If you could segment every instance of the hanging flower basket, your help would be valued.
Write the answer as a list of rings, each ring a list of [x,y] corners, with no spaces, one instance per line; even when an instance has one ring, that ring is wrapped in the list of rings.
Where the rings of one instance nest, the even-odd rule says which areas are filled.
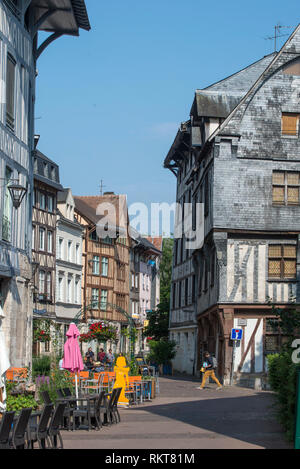
[[[33,332],[33,341],[34,343],[41,342],[43,343],[52,341],[51,340],[51,337],[49,333],[42,329],[35,329]]]
[[[79,340],[86,343],[96,339],[99,343],[109,341],[107,340],[113,341],[117,341],[117,328],[112,326],[108,323],[102,321],[100,322],[94,323],[89,326],[89,332],[85,334],[81,334]]]

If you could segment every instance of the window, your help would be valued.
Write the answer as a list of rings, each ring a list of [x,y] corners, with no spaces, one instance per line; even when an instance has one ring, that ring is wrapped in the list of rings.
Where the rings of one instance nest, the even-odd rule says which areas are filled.
[[[173,283],[173,295],[172,304],[174,310],[176,307],[176,283]]]
[[[139,273],[135,274],[135,288],[138,289],[139,287],[139,274],[137,274]]]
[[[68,262],[72,262],[72,241],[68,241]]]
[[[78,304],[80,303],[80,279],[78,278],[76,278],[75,283],[75,303]]]
[[[40,192],[39,195],[39,208],[42,210],[46,210],[46,198],[45,194]]]
[[[178,285],[179,287],[178,303],[178,307],[181,308],[182,304],[181,300],[182,296],[182,282],[180,281]]]
[[[46,280],[47,278],[46,291],[47,299],[50,300],[51,300],[51,288],[52,280],[52,276],[51,272],[47,272],[47,275]]]
[[[39,230],[39,250],[44,251],[45,251],[45,229],[40,227]]]
[[[48,196],[48,211],[52,213],[54,212],[54,197],[52,196]]]
[[[7,56],[6,83],[6,125],[10,130],[14,131],[15,125],[15,75],[16,63],[13,57],[9,53]]]
[[[47,234],[47,249],[48,253],[52,253],[53,251],[53,233],[52,231],[48,231]]]
[[[300,185],[299,176],[300,172],[274,171],[273,172],[272,178],[273,190],[273,205],[299,205],[299,191]]]
[[[204,214],[206,217],[209,213],[210,195],[210,189],[209,184],[208,173],[205,177],[204,184],[204,204],[205,202],[204,209]]]
[[[116,297],[116,305],[120,308],[124,310],[125,310],[125,295],[121,294],[117,294]]]
[[[293,113],[282,113],[282,122],[281,120],[282,134],[284,136],[298,136],[299,124],[299,114]]]
[[[98,309],[99,307],[99,289],[93,288],[92,291],[92,306],[94,309]]]
[[[185,280],[185,305],[186,305],[190,304],[188,302],[188,292],[189,280],[187,277]]]
[[[193,275],[192,280],[192,300],[193,304],[195,300],[195,291],[196,283],[196,279],[195,275]]]
[[[107,277],[108,275],[108,258],[104,257],[102,257],[101,264],[101,275]]]
[[[80,261],[80,245],[78,244],[76,244],[76,263],[78,264],[82,263]]]
[[[8,242],[10,241],[11,237],[11,221],[12,201],[8,187],[10,180],[12,176],[12,170],[8,167],[6,167],[5,176],[5,187],[4,204],[4,208],[2,222],[2,239]]]
[[[100,273],[100,260],[99,256],[94,255],[93,258],[92,267],[92,271],[93,275],[99,275]]]
[[[100,308],[102,311],[106,311],[107,307],[107,301],[108,291],[106,290],[101,290],[101,295]]]
[[[45,271],[41,270],[39,272],[39,292],[40,294],[44,294],[45,292]]]
[[[61,275],[58,280],[58,301],[63,301],[63,278]]]
[[[59,238],[58,247],[58,259],[62,260],[63,258],[63,238]]]
[[[269,245],[269,263],[268,268],[269,278],[282,279],[296,279],[296,245]]]
[[[72,279],[70,276],[67,281],[67,302],[70,303],[72,302]]]

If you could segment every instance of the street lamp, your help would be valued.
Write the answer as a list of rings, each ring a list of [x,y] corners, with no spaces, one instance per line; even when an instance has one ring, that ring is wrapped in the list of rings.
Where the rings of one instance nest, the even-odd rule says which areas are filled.
[[[19,184],[19,181],[16,182],[11,184],[7,186],[9,192],[12,199],[14,208],[18,209],[24,197],[27,192],[27,188]]]
[[[0,178],[1,181],[5,181],[7,185],[7,190],[8,188],[13,204],[14,208],[18,209],[24,197],[27,192],[27,187],[25,187],[20,184],[18,179],[14,179]]]

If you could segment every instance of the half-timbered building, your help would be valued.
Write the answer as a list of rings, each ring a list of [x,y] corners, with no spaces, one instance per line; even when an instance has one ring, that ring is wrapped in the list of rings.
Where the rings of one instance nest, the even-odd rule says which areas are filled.
[[[58,165],[37,150],[34,153],[34,189],[32,223],[32,262],[35,266],[33,278],[34,287],[33,302],[33,317],[55,320],[56,302],[56,235],[57,213],[57,201],[58,191],[64,190],[60,183]],[[50,351],[50,343],[35,343],[35,354]]]
[[[146,238],[140,235],[136,235],[131,241],[130,260],[130,303],[131,315],[134,320],[137,329],[136,352],[138,353],[148,348],[146,339],[143,332],[146,326],[148,314],[155,311],[159,303],[160,299],[159,264],[162,253],[160,249],[162,242],[162,238],[150,239],[154,241],[155,245]]]
[[[251,385],[263,386],[266,373],[266,355],[279,351],[283,338],[271,328],[272,311],[269,302],[289,309],[294,299],[299,302],[299,273],[300,157],[299,134],[300,107],[299,94],[300,65],[300,26],[298,26],[280,51],[267,56],[246,68],[202,90],[196,90],[189,121],[180,130],[171,152],[164,164],[175,173],[178,181],[183,176],[190,157],[193,161],[186,176],[186,186],[191,185],[194,208],[198,202],[203,205],[203,218],[194,219],[195,230],[204,232],[200,245],[191,251],[196,280],[196,317],[198,325],[198,369],[205,349],[215,354],[219,365],[217,370],[227,384],[233,371],[235,380]],[[233,362],[231,331],[235,327],[243,328],[244,333]]]
[[[82,279],[82,319],[88,324],[102,320],[106,320],[118,327],[119,335],[119,340],[117,344],[109,344],[116,350],[127,352],[128,342],[125,337],[128,326],[129,304],[129,262],[130,240],[128,233],[128,222],[126,222],[125,230],[119,231],[121,214],[124,210],[123,197],[112,193],[106,193],[101,196],[74,196],[75,204],[75,215],[77,220],[84,228],[82,259],[83,270]],[[114,216],[108,215],[109,220],[108,235],[100,238],[97,233],[97,225],[101,219],[98,208],[102,203],[104,208],[108,205],[114,208]],[[115,235],[110,235],[111,227],[115,230]],[[125,212],[127,217],[127,210],[125,206]]]
[[[79,36],[79,28],[90,29],[84,0],[0,0],[0,300],[3,313],[2,327],[8,347],[11,364],[15,366],[29,365],[31,361],[32,325],[32,279],[31,256],[33,179],[33,169],[32,152],[34,148],[34,120],[35,82],[37,74],[37,60],[49,44],[64,34]],[[23,199],[20,206],[10,196],[17,196],[17,192],[13,193],[13,186],[23,189]],[[50,35],[38,42],[38,34],[42,29]]]

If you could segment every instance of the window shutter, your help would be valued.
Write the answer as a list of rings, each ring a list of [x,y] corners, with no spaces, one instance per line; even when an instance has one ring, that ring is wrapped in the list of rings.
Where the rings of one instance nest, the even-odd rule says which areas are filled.
[[[297,114],[291,114],[283,113],[282,116],[282,134],[285,135],[297,136],[298,134],[298,125],[299,115]]]

